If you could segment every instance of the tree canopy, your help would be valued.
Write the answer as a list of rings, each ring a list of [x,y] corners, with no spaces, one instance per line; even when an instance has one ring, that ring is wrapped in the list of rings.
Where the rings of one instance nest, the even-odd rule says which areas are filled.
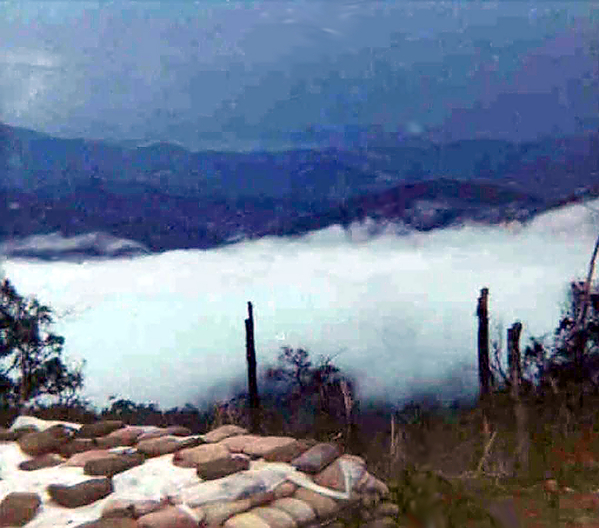
[[[7,278],[0,281],[0,401],[5,405],[22,405],[45,395],[57,397],[60,403],[70,404],[78,401],[77,391],[83,386],[82,365],[70,370],[65,364],[62,357],[64,338],[51,331],[54,321],[54,313],[50,307],[40,303],[35,297],[27,298],[19,294]]]
[[[295,349],[288,347],[283,347],[278,358],[278,364],[269,368],[266,372],[266,381],[274,385],[274,392],[280,394],[279,403],[289,407],[292,414],[296,416],[302,407],[305,411],[310,408],[314,411],[332,421],[351,422],[351,416],[356,409],[356,382],[334,365],[331,357],[321,356],[317,364],[313,364],[307,351],[301,348]]]

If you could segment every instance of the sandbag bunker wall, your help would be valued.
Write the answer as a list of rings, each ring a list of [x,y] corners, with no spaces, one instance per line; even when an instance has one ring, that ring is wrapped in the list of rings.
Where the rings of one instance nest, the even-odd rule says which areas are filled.
[[[184,528],[190,527],[263,528],[342,527],[344,520],[361,519],[361,525],[370,528],[390,528],[396,525],[397,506],[384,500],[390,495],[387,486],[368,472],[363,459],[342,452],[336,444],[282,437],[252,435],[236,425],[223,425],[203,435],[193,435],[184,427],[129,426],[117,420],[103,421],[85,425],[42,420],[29,416],[19,416],[9,429],[0,430],[0,526],[91,528]]]

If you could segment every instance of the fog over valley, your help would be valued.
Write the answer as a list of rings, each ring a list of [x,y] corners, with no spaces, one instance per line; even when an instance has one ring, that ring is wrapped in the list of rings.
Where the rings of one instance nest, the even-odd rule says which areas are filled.
[[[257,366],[261,372],[276,361],[282,347],[305,348],[314,362],[324,355],[357,381],[356,402],[378,398],[397,405],[428,392],[447,402],[478,395],[476,304],[482,287],[490,290],[491,339],[503,338],[516,319],[523,323],[522,351],[531,337],[552,336],[573,279],[584,279],[596,239],[599,210],[599,19],[596,1],[372,1],[163,2],[33,1],[0,5],[0,274],[11,281],[19,295],[34,296],[57,313],[56,334],[64,337],[66,362],[85,360],[83,396],[99,409],[109,405],[109,397],[159,405],[162,410],[223,400],[246,390],[245,320],[248,300],[254,305]],[[6,284],[4,301],[13,312],[2,314],[4,362],[17,364],[20,340],[34,338],[22,332],[17,295]],[[4,395],[26,399],[26,385],[4,379]],[[42,371],[33,381],[54,382]]]
[[[60,317],[55,329],[66,338],[64,354],[68,360],[86,359],[84,396],[102,408],[111,394],[141,402],[155,402],[163,409],[227,397],[233,389],[245,389],[245,321],[248,300],[254,303],[258,369],[275,360],[282,346],[305,347],[316,359],[321,354],[333,356],[336,364],[358,378],[360,397],[381,397],[394,403],[420,392],[438,391],[444,399],[477,394],[475,303],[481,287],[490,287],[491,336],[493,340],[518,318],[524,323],[523,346],[530,337],[550,333],[557,323],[570,279],[584,277],[595,239],[599,201],[565,207],[539,216],[527,225],[485,227],[470,225],[424,233],[413,232],[399,236],[393,224],[375,238],[368,235],[368,225],[353,224],[348,233],[336,226],[299,238],[265,238],[207,251],[181,250],[122,259],[87,260],[83,262],[6,260],[2,268],[18,290],[54,307]]]

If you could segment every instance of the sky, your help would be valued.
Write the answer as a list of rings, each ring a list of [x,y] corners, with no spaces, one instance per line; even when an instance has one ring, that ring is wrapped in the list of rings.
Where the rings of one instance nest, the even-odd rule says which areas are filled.
[[[137,1],[31,0],[0,3],[0,121],[65,137],[81,137],[97,139],[177,142],[191,149],[214,148],[236,150],[329,144],[339,146],[354,145],[383,132],[398,140],[415,134],[440,140],[486,137],[516,140],[534,139],[537,135],[574,133],[599,127],[597,40],[599,5],[592,1],[553,2],[542,0],[360,1],[322,0],[245,2],[237,1]]]
[[[529,226],[491,227],[470,226],[398,236],[392,227],[378,237],[368,237],[368,226],[353,225],[351,238],[335,227],[296,240],[268,238],[207,251],[183,250],[132,258],[74,263],[7,260],[1,268],[22,294],[34,294],[54,308],[60,316],[55,330],[65,337],[65,356],[69,362],[86,359],[84,395],[101,408],[107,406],[110,394],[140,403],[156,403],[163,409],[226,398],[234,386],[245,388],[245,320],[248,300],[254,304],[257,359],[259,371],[275,360],[282,346],[305,347],[315,359],[321,354],[333,356],[337,365],[358,379],[359,398],[381,398],[395,405],[423,392],[435,392],[443,399],[474,395],[477,389],[476,303],[481,287],[490,288],[491,337],[496,338],[518,319],[524,324],[523,347],[529,338],[553,332],[571,279],[584,279],[598,228],[599,200],[585,206],[577,205],[538,216]]]

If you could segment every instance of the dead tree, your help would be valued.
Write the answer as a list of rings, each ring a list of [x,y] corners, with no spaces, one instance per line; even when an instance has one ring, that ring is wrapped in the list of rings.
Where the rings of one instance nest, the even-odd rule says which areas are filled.
[[[580,307],[575,323],[566,341],[566,346],[574,351],[576,375],[579,388],[579,406],[582,410],[583,404],[583,383],[585,374],[584,371],[584,352],[587,342],[587,335],[585,328],[587,313],[591,304],[591,285],[595,268],[595,264],[599,250],[599,236],[596,241],[589,265],[588,276],[582,287]]]
[[[489,330],[488,307],[488,296],[489,292],[488,288],[482,288],[478,301],[477,316],[479,320],[478,333],[478,351],[479,373],[480,393],[481,399],[486,398],[490,391],[490,381],[491,377],[489,355]]]
[[[518,400],[520,392],[522,376],[521,363],[521,356],[519,344],[522,329],[522,325],[520,322],[516,322],[507,330],[508,361],[509,377],[511,389],[511,395],[514,400]]]
[[[529,439],[526,420],[526,409],[523,403],[521,394],[522,384],[521,351],[520,353],[520,338],[522,330],[522,324],[516,321],[508,331],[507,339],[508,347],[508,362],[509,370],[511,395],[514,406],[514,412],[516,420],[516,433],[517,437],[516,460],[518,468],[523,471],[528,471],[529,453]]]
[[[259,401],[257,381],[254,333],[253,306],[251,302],[248,302],[248,317],[245,321],[246,337],[246,355],[248,367],[248,383],[249,399],[250,417],[252,432],[257,432],[259,427]]]
[[[486,442],[490,434],[487,412],[487,408],[489,404],[491,373],[490,369],[489,348],[489,330],[488,307],[488,296],[489,292],[488,288],[482,288],[478,299],[477,316],[479,320],[478,331],[478,357],[479,373],[480,395],[480,402],[482,407],[483,423],[483,431]]]

